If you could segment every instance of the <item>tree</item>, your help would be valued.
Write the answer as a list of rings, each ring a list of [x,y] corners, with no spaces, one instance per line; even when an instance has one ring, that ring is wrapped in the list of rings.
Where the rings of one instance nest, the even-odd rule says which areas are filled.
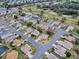
[[[51,47],[48,51],[49,53],[53,53],[54,51],[54,47]]]
[[[78,45],[79,45],[79,39],[76,39],[75,44]]]
[[[1,40],[2,40],[1,36],[0,39]]]
[[[79,35],[79,29],[78,29],[76,31]]]
[[[66,18],[64,16],[61,21],[63,24],[66,20]]]
[[[77,25],[79,25],[79,21],[77,21]]]
[[[41,8],[41,5],[37,4],[37,8]]]
[[[14,19],[18,19],[18,16],[14,15]]]
[[[43,33],[42,29],[38,27],[37,26],[37,30],[41,33]]]
[[[49,58],[45,55],[44,55],[40,58],[43,59],[47,59]]]
[[[3,41],[1,37],[0,38],[0,43],[2,43],[2,41]]]
[[[43,17],[44,12],[42,9],[40,12],[41,17],[42,15]]]
[[[66,54],[66,57],[70,57],[71,55],[71,53],[69,52],[64,53]]]
[[[32,13],[32,9],[30,8],[28,9],[30,13]]]
[[[29,27],[32,26],[33,23],[31,22],[27,22],[27,26]]]

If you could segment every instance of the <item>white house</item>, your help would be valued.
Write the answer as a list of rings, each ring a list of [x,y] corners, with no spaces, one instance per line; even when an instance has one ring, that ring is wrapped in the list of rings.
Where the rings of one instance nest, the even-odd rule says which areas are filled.
[[[31,34],[37,36],[40,34],[39,31],[36,30],[31,33]]]
[[[66,30],[67,32],[71,31],[76,27],[72,25],[71,25],[70,24]]]
[[[72,47],[73,49],[73,44],[70,42],[66,40],[62,41],[59,43],[59,44],[66,48],[70,50]]]
[[[0,14],[1,16],[6,14],[6,8],[4,8],[0,7]]]
[[[67,56],[65,54],[65,53],[67,50],[61,46],[60,45],[56,45],[54,52],[60,56],[63,57]]]

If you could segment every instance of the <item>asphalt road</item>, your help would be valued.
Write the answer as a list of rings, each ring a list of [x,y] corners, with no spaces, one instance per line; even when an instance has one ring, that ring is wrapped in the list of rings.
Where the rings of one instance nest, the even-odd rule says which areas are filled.
[[[0,21],[0,23],[4,23],[6,25],[16,34],[17,34],[27,41],[28,41],[33,44],[36,48],[36,52],[32,59],[40,59],[41,56],[54,44],[55,44],[56,41],[60,39],[59,38],[63,35],[68,33],[67,32],[61,29],[62,30],[57,30],[57,33],[51,41],[46,45],[41,45],[36,42],[32,39],[25,35],[17,31],[10,26],[9,25],[9,24],[4,21]]]
[[[39,49],[38,47],[36,54],[34,55],[32,59],[40,59],[40,57],[53,45],[53,43],[54,45],[56,41],[60,39],[58,38],[62,37],[60,36],[68,33],[67,32],[63,30],[58,30],[58,32],[50,42],[45,46],[40,47],[39,45]]]

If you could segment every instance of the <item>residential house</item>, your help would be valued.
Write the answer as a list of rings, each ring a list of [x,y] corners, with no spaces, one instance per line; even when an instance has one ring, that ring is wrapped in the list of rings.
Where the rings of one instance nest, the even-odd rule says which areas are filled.
[[[32,18],[32,14],[30,13],[26,13],[26,15],[24,16],[22,16],[19,18],[25,21],[27,21]]]
[[[5,15],[6,15],[6,8],[4,8],[0,7],[0,16]]]
[[[15,39],[15,35],[10,35],[12,36],[8,36],[8,37],[4,39],[6,43],[10,43],[11,42]]]
[[[25,34],[28,34],[32,32],[33,30],[33,29],[29,27],[28,29],[27,27]]]
[[[25,44],[25,45],[21,47],[22,52],[24,52],[27,56],[29,52],[30,54],[31,52],[30,53],[31,47],[32,46],[30,46],[27,44]]]
[[[71,42],[75,42],[76,40],[76,38],[72,36],[68,35],[67,35],[63,37],[65,38],[65,39]]]
[[[54,55],[54,54],[51,53],[47,55],[48,59],[60,59]]]
[[[15,50],[10,51],[12,52],[7,53],[6,59],[17,59],[18,57],[18,52]]]
[[[50,25],[49,23],[44,22],[42,23],[44,28],[44,29],[48,29]]]
[[[37,37],[40,33],[38,32],[40,31],[34,30],[32,33],[31,31],[31,35],[33,35]]]
[[[35,40],[37,41],[45,39],[48,39],[48,36],[50,35],[46,34],[42,34]]]
[[[10,8],[8,11],[8,13],[14,14],[18,13],[18,8]]]
[[[68,32],[74,30],[75,26],[73,25],[69,25],[67,29],[65,30]]]
[[[59,21],[55,21],[50,25],[53,26],[57,26],[61,23]]]
[[[21,47],[21,51],[27,55],[27,57],[28,55],[30,59],[32,57],[31,53],[30,49],[31,51],[31,46],[30,46],[27,44],[25,44],[25,45]]]
[[[20,26],[17,30],[17,31],[24,30],[26,31],[27,27],[28,26]]]
[[[67,56],[65,55],[66,49],[59,45],[55,45],[57,46],[53,49],[56,49],[53,51],[59,55],[59,56],[63,57]]]
[[[25,42],[23,40],[15,39],[13,42],[14,45],[19,46]]]
[[[73,44],[70,42],[66,40],[62,41],[59,43],[59,44],[66,48],[70,50],[72,47],[73,49]]]
[[[5,28],[5,26],[4,25],[0,25],[0,29]]]

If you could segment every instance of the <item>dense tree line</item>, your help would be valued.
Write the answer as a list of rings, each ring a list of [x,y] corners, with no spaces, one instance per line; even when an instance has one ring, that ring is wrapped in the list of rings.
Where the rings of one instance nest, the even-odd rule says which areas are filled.
[[[60,4],[52,5],[51,4],[50,9],[58,13],[62,12],[60,13],[64,14],[69,15],[79,15],[79,2],[75,2],[73,1],[71,2],[65,2],[64,4]]]
[[[54,11],[55,12],[68,15],[79,15],[79,2],[72,1],[70,2],[66,2],[62,4],[63,3],[53,4],[52,4],[48,6],[44,6],[41,8],[49,8],[49,9]]]

